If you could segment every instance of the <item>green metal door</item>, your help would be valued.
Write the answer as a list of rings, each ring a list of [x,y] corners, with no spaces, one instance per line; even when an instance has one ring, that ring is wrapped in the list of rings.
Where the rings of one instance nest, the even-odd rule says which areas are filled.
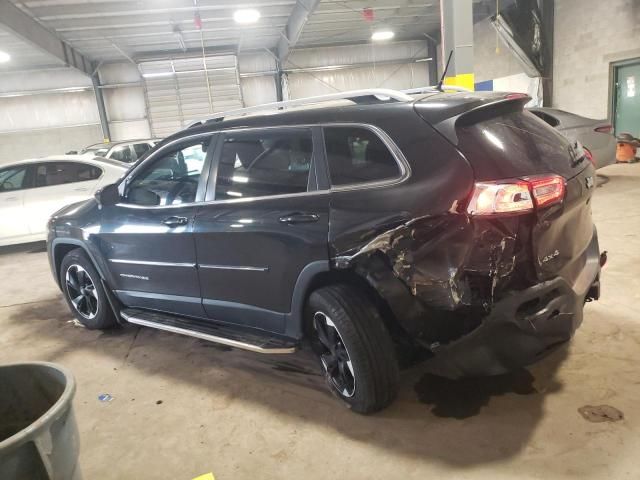
[[[616,67],[615,84],[615,99],[614,103],[615,113],[615,128],[616,134],[627,132],[636,137],[640,137],[640,62],[637,63],[624,65]]]

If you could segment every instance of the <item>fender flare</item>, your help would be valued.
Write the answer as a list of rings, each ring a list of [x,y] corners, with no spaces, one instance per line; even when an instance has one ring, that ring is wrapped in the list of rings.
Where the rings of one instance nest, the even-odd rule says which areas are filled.
[[[95,257],[82,241],[76,239],[60,237],[62,238],[55,238],[51,243],[51,251],[52,269],[57,283],[59,284],[59,275],[58,264],[56,256],[56,247],[61,244],[66,245],[72,245],[83,249],[86,254],[88,255],[103,281],[106,279],[105,275],[99,263],[97,262]]]
[[[296,281],[293,292],[290,312],[285,315],[285,334],[286,336],[298,339],[302,338],[304,330],[304,312],[305,302],[314,279],[319,275],[330,271],[330,265],[328,260],[318,260],[310,263],[305,266],[300,273]]]

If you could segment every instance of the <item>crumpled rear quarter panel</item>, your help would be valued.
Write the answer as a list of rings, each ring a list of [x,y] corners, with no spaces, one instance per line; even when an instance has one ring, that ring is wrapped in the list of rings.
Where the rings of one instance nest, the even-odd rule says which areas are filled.
[[[462,155],[424,122],[413,127],[422,129],[419,136],[409,129],[388,132],[404,153],[411,166],[412,176],[400,185],[377,188],[332,192],[330,223],[330,255],[335,269],[352,269],[371,284],[386,301],[397,319],[406,331],[426,344],[454,338],[474,328],[504,289],[528,285],[534,274],[531,270],[530,226],[531,219],[513,216],[494,219],[473,219],[457,210],[465,204],[474,182],[473,171]]]

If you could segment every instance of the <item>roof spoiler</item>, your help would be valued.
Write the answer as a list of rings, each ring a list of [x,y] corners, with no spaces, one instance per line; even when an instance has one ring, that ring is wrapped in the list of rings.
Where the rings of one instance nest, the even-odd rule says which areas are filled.
[[[532,99],[525,93],[505,93],[503,94],[494,94],[490,96],[460,96],[458,103],[453,103],[449,109],[439,109],[433,112],[429,111],[428,102],[416,102],[417,113],[434,127],[454,145],[458,144],[456,126],[467,125],[477,122],[484,116],[497,110],[517,108],[521,109]]]

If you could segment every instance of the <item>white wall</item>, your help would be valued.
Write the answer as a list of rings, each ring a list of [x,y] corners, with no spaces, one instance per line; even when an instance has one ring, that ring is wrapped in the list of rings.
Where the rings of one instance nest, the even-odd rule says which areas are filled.
[[[640,0],[555,0],[554,51],[554,79],[553,106],[592,118],[606,118],[608,114],[610,63],[640,57]],[[498,43],[500,52],[496,53],[496,36],[495,31],[488,19],[474,25],[474,63],[476,82],[507,77],[524,73],[519,63],[503,44]]]
[[[147,138],[151,135],[149,123],[147,119],[146,102],[142,78],[136,66],[131,63],[123,63],[105,64],[99,70],[101,85],[120,85],[116,88],[103,88],[103,95],[109,123],[109,127],[112,140],[123,140],[139,138]]]
[[[0,133],[0,165],[28,158],[36,158],[45,156],[63,154],[71,150],[76,150],[81,147],[100,142],[102,138],[101,128],[99,124],[80,126],[25,130]]]
[[[277,101],[276,82],[275,75],[276,67],[275,59],[267,52],[241,55],[238,59],[240,78],[240,82],[244,103],[247,107]],[[258,76],[242,76],[249,75],[262,74]]]
[[[87,145],[100,142],[103,138],[97,106],[90,78],[74,69],[62,68],[37,71],[7,73],[0,75],[0,96],[0,164],[15,160],[63,153],[70,150],[77,150]],[[108,116],[112,140],[150,137],[150,131],[146,113],[146,103],[140,75],[135,65],[128,63],[102,65],[99,71],[102,84],[118,84],[118,88],[104,88],[103,93]],[[76,91],[50,92],[56,89],[76,89]]]
[[[22,159],[62,153],[102,140],[99,124],[99,117],[90,78],[72,69],[49,69],[51,70],[8,73],[0,74],[0,95],[17,93],[21,96],[0,97],[0,164]],[[80,91],[62,93],[35,93],[56,88],[75,88]],[[30,92],[34,94],[22,95]]]
[[[524,73],[520,64],[503,43],[501,40],[497,40],[495,29],[488,18],[474,25],[474,67],[475,81],[479,82]]]
[[[627,59],[640,58],[640,0],[557,0],[556,4],[555,17],[554,86],[554,106],[593,118],[606,118],[608,113],[609,97],[609,81],[610,63]]]
[[[383,88],[404,89],[429,85],[428,64],[424,62],[415,63],[415,59],[428,57],[426,40],[385,44],[369,44],[307,49],[302,49],[294,51],[284,66],[285,69],[300,69],[341,65],[368,64],[357,68],[346,68],[337,70],[296,72],[288,73],[289,94],[291,98],[297,98],[332,93],[339,91],[367,88]],[[392,64],[379,63],[388,61],[399,62]]]

